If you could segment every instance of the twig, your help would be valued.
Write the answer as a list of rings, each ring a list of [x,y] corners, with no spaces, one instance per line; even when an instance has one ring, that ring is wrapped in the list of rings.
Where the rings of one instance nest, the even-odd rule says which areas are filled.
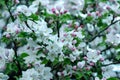
[[[103,65],[101,66],[108,66],[114,64],[120,64],[120,60],[119,62],[115,62]]]
[[[17,59],[18,57],[17,52],[17,48],[18,48],[15,41],[13,40],[14,45],[13,49],[15,53],[16,61],[17,62],[16,65],[17,66],[19,70],[18,71],[18,76],[19,74],[22,75],[22,71],[21,66],[18,60]],[[15,19],[12,14],[9,7],[8,6],[7,2],[9,1],[7,0],[5,0],[5,4],[8,9],[10,16],[12,20],[13,23],[15,20]]]
[[[108,46],[108,47],[102,50],[101,53],[105,51],[110,49],[111,47],[112,49],[112,46]]]
[[[29,0],[26,0],[26,5],[29,6]]]
[[[5,4],[7,8],[11,18],[14,23],[15,20],[11,12],[9,7],[8,6],[7,2],[9,1],[5,0]]]
[[[59,21],[57,19],[56,24],[58,37],[59,39],[60,35],[60,30],[59,32],[60,26],[59,25]]]
[[[109,28],[111,26],[116,23],[120,21],[120,20],[115,20],[117,21],[113,22],[104,29],[102,30],[93,37],[92,39],[88,40],[88,42],[91,42],[92,41],[97,37],[103,32]]]
[[[34,33],[35,33],[34,30],[31,29],[26,20],[25,22],[26,26]]]
[[[18,72],[18,76],[19,74],[22,75],[22,71],[19,61],[16,59],[18,70],[19,68]],[[17,48],[18,48],[15,41],[13,41],[14,45],[14,49],[13,47],[15,53],[15,57],[18,58],[17,52]]]

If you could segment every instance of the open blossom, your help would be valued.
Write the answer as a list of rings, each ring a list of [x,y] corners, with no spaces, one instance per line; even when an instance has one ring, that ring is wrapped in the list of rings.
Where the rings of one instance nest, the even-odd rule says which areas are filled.
[[[75,10],[79,10],[78,11],[83,9],[85,1],[84,3],[84,0],[73,0],[75,1],[71,0],[66,0],[64,4],[65,5],[65,9],[66,8],[72,12],[73,11],[74,12]],[[72,3],[73,3],[73,4],[72,5]]]
[[[22,72],[22,78],[21,76],[20,80],[27,80],[25,79],[31,80],[35,79],[36,80],[47,80],[52,79],[52,74],[50,72],[51,69],[47,67],[46,67],[43,65],[35,63],[34,67],[35,65],[35,68],[32,68]]]
[[[39,5],[40,3],[44,6],[46,6],[51,2],[48,0],[43,1],[45,0],[35,0],[35,2],[34,0],[32,4],[35,5]]]
[[[94,39],[95,40],[90,43],[91,46],[96,46],[101,43],[102,43],[103,39],[102,37],[97,37]]]
[[[107,37],[106,41],[111,43],[115,45],[116,45],[120,44],[120,34],[116,34],[110,33],[105,36]]]
[[[99,59],[100,61],[101,56],[102,57],[100,54],[99,55],[97,50],[90,50],[91,51],[88,51],[87,55],[87,59],[89,62],[93,62],[96,63]]]
[[[9,76],[2,73],[0,73],[0,80],[8,80],[9,77],[7,77]]]
[[[106,67],[102,67],[103,73],[102,71],[103,78],[106,78],[107,79],[111,77],[116,77],[116,73],[113,71],[113,67],[112,66],[108,66]]]
[[[1,59],[4,59],[6,61],[12,61],[15,53],[14,53],[13,49],[8,49],[0,47],[0,50],[1,54],[0,55]]]
[[[0,71],[4,71],[6,67],[6,63],[11,62],[13,59],[14,55],[14,51],[12,49],[8,49],[0,47],[0,54],[1,52],[0,57]]]
[[[33,67],[32,69],[28,69],[28,70],[22,72],[23,76],[22,74],[22,78],[19,79],[21,80],[27,80],[25,79],[30,80],[36,79],[37,80],[38,80],[39,74]]]
[[[78,68],[83,68],[85,65],[85,61],[82,61],[77,63]]]
[[[16,14],[21,13],[22,13],[27,16],[30,16],[33,12],[33,14],[37,12],[38,8],[38,6],[34,5],[32,5],[28,7],[25,5],[19,5],[17,8],[15,13],[18,13]]]
[[[45,67],[45,65],[44,64],[40,64],[40,61],[36,61],[34,64],[35,70],[39,73],[39,77],[38,80],[43,79],[44,80],[48,80],[52,79],[53,75],[50,71],[51,71],[51,68],[49,67]]]
[[[44,35],[44,36],[48,36],[51,32],[52,34],[52,29],[47,27],[47,23],[42,19],[40,21],[36,21],[36,23],[30,20],[27,21],[29,26],[30,26],[32,30],[34,30],[36,34],[39,34],[40,33]]]
[[[88,31],[93,32],[94,30],[94,26],[90,24],[87,24]]]

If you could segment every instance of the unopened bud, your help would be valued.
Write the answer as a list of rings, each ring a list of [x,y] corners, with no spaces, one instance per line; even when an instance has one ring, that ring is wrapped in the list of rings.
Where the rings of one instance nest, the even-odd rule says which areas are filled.
[[[6,38],[10,38],[10,34],[6,34]]]

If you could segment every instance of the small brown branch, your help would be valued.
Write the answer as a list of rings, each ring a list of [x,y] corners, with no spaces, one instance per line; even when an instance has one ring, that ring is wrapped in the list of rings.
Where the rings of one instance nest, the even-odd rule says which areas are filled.
[[[26,20],[25,22],[26,26],[34,33],[35,33],[34,30],[31,29]]]
[[[112,48],[112,46],[108,46],[108,47],[102,50],[101,53]]]
[[[11,18],[13,22],[15,21],[14,17],[11,12],[9,7],[8,6],[7,2],[9,1],[6,0],[5,3],[5,4],[7,8]]]
[[[22,69],[20,63],[17,59],[18,58],[17,51],[18,47],[17,46],[16,41],[13,40],[14,47],[13,48],[13,49],[15,53],[16,61],[16,65],[18,68],[18,75],[22,75]],[[7,3],[8,3],[8,0],[5,0],[5,4],[7,8],[9,13],[12,20],[13,23],[15,20],[14,16],[13,16]]]
[[[103,65],[101,66],[107,66],[115,64],[120,64],[120,60],[119,62],[115,62]]]
[[[60,36],[59,25],[59,21],[57,19],[56,24],[57,29],[58,39]]]
[[[109,28],[111,26],[116,23],[120,21],[120,20],[117,20],[113,22],[104,29],[97,33],[92,39],[88,40],[88,42],[91,42],[103,32]],[[113,20],[112,19],[112,21],[113,21]]]
[[[20,64],[20,62],[16,59],[18,58],[17,51],[18,48],[15,41],[13,41],[14,45],[14,48],[13,49],[15,53],[16,60],[16,64],[19,70],[18,71],[18,75],[22,75],[22,70]]]

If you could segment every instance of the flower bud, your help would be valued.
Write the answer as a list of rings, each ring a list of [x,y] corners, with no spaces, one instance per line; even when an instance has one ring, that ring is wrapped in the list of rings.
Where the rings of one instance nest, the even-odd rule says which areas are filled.
[[[77,70],[77,66],[73,66],[72,68],[75,72]]]
[[[10,38],[10,34],[6,34],[6,38]]]
[[[56,13],[56,9],[54,8],[52,8],[52,12],[55,14]]]

